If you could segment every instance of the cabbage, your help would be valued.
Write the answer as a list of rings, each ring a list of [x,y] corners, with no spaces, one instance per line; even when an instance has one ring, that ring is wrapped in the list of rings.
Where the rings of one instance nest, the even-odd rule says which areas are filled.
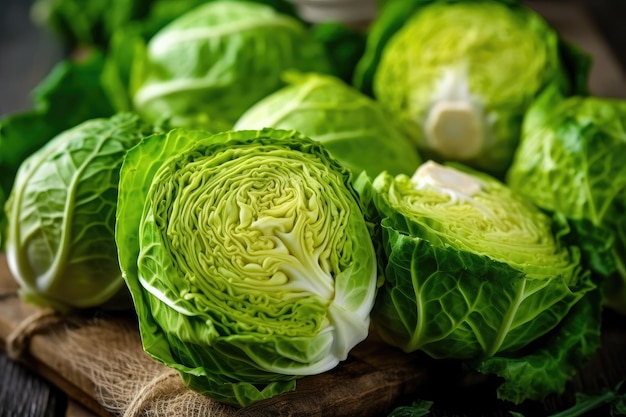
[[[130,80],[134,109],[151,122],[168,120],[173,127],[201,127],[214,131],[229,130],[241,114],[254,103],[282,86],[281,75],[284,70],[293,69],[305,71],[328,72],[330,68],[323,45],[316,41],[301,22],[290,16],[279,13],[269,6],[251,2],[233,1],[215,1],[194,8],[161,29],[136,56]]]
[[[380,226],[378,242],[383,248],[380,261],[386,279],[379,290],[372,316],[374,328],[383,340],[408,352],[420,350],[435,358],[460,359],[480,363],[494,357],[514,357],[528,346],[555,331],[584,296],[594,289],[589,272],[581,267],[579,249],[562,244],[560,237],[568,234],[568,223],[554,221],[527,200],[514,193],[503,184],[488,175],[453,167],[448,167],[429,161],[422,165],[413,176],[381,174],[371,181],[363,174],[356,184],[364,202]],[[513,398],[503,393],[504,398],[516,401],[546,396],[546,385],[562,390],[572,365],[563,363],[564,357],[558,352],[533,368],[515,367],[506,390],[523,390]],[[560,369],[559,374],[567,377],[549,379],[535,375],[552,368]],[[585,320],[600,320],[591,314],[573,325],[583,329]],[[572,336],[566,333],[558,342],[562,349],[568,347],[567,342]],[[589,339],[595,340],[599,327],[591,324]],[[537,378],[534,384],[519,383],[519,378],[528,379],[530,374]],[[583,343],[586,337],[581,333],[574,338],[574,344]]]
[[[20,286],[22,298],[27,302],[50,307],[63,312],[74,309],[94,307],[131,308],[131,301],[120,271],[114,237],[115,218],[119,172],[125,152],[138,143],[148,130],[135,115],[121,114],[108,119],[92,119],[60,134],[26,159],[19,168],[5,208],[8,221],[6,241],[6,254],[9,268]]]
[[[372,94],[383,104],[406,120],[412,128],[412,134],[424,157],[441,161],[457,161],[498,176],[502,175],[508,166],[519,139],[521,121],[527,107],[540,91],[550,82],[558,81],[565,91],[579,85],[577,80],[570,79],[569,61],[580,61],[580,68],[572,70],[574,77],[585,78],[588,67],[585,57],[570,50],[572,58],[565,62],[563,46],[556,32],[536,13],[511,1],[426,1],[413,0],[391,2],[382,12],[371,31],[367,51],[357,70],[356,85],[367,91],[367,80],[371,77]]]
[[[532,107],[525,121],[521,143],[510,170],[507,175],[507,181],[511,188],[525,195],[545,210],[562,213],[580,228],[582,241],[593,242],[590,258],[599,258],[594,264],[595,270],[602,275],[611,277],[606,281],[605,300],[611,308],[626,314],[626,206],[626,166],[623,158],[626,153],[626,101],[622,100],[596,97],[564,97],[554,87],[545,93]],[[597,254],[607,245],[611,254],[608,259]],[[607,236],[603,242],[592,237],[603,231]]]
[[[183,381],[191,388],[217,400],[243,406],[295,388],[295,378],[325,372],[346,358],[350,349],[366,337],[377,283],[377,266],[372,241],[348,173],[319,144],[293,131],[268,130],[231,132],[216,134],[178,129],[165,136],[152,136],[127,153],[121,172],[116,237],[124,276],[134,298],[144,349],[157,360],[180,371]]]
[[[385,170],[394,174],[414,172],[421,162],[416,147],[393,122],[392,116],[381,107],[378,103],[334,77],[314,74],[291,76],[292,84],[263,99],[244,113],[235,126],[235,130],[269,128],[294,129],[322,143],[328,151],[346,167],[357,174],[364,170],[373,176]]]

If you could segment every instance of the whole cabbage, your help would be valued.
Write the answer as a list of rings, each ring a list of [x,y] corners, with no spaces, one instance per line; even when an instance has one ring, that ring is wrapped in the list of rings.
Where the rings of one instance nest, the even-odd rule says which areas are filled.
[[[626,165],[623,160],[626,153],[626,100],[597,97],[563,97],[556,88],[550,88],[532,106],[525,120],[521,143],[507,176],[507,181],[511,188],[524,195],[546,210],[563,214],[578,228],[582,243],[589,253],[588,257],[594,270],[606,278],[605,301],[612,309],[626,314]]]
[[[229,130],[245,110],[263,97],[283,86],[281,75],[286,70],[329,72],[330,66],[323,45],[315,39],[304,24],[292,17],[278,12],[270,6],[252,2],[223,0],[210,2],[192,9],[161,29],[136,56],[130,82],[134,110],[151,122],[168,121],[172,127],[198,127],[214,131]]]
[[[543,88],[551,82],[559,82],[564,91],[586,88],[587,57],[564,45],[556,32],[538,14],[514,1],[483,0],[447,1],[400,0],[388,2],[370,32],[367,51],[357,69],[356,84],[366,91],[371,85],[373,95],[383,104],[406,120],[412,128],[412,135],[424,157],[441,161],[457,161],[501,177],[509,164],[519,139],[521,122],[527,107]]]
[[[295,378],[327,371],[346,358],[350,349],[366,337],[378,278],[374,248],[348,173],[319,144],[294,131],[269,130],[228,132],[214,135],[205,132],[177,129],[164,136],[153,136],[132,149],[124,161],[121,174],[116,236],[123,273],[134,299],[145,351],[163,363],[178,370],[187,386],[219,401],[244,406],[295,388]]]
[[[93,307],[132,308],[131,301],[120,271],[114,234],[119,172],[125,153],[151,131],[135,114],[120,114],[108,119],[92,119],[60,134],[26,159],[19,168],[5,208],[8,221],[6,241],[6,252],[9,268],[20,286],[22,299],[35,304],[51,307],[62,312],[76,309]]]
[[[294,129],[323,144],[329,152],[356,175],[365,170],[370,175],[376,175],[384,170],[394,174],[411,173],[422,163],[415,144],[402,132],[398,123],[380,104],[335,77],[318,74],[292,74],[290,78],[291,84],[261,100],[244,113],[234,126],[235,130],[269,128]]]

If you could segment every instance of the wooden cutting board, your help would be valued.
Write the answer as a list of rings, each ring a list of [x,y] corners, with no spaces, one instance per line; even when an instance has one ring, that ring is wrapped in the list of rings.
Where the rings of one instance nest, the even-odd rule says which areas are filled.
[[[386,415],[396,403],[413,399],[431,378],[428,359],[418,354],[408,355],[375,341],[367,341],[357,346],[346,361],[330,372],[323,374],[304,378],[298,381],[296,391],[278,396],[246,408],[245,415],[252,416],[370,416]],[[142,351],[135,318],[131,315],[110,315],[99,312],[91,312],[80,316],[71,316],[47,325],[32,335],[20,357],[23,363],[62,389],[70,397],[100,416],[107,417],[111,415],[103,405],[98,379],[104,375],[95,376],[84,364],[91,361],[95,364],[103,357],[123,355],[138,355],[157,376],[169,369],[156,363]],[[0,253],[0,338],[4,343],[16,329],[41,311],[20,301],[17,293],[18,287],[8,269],[5,255]],[[242,410],[219,406],[219,414],[210,414],[215,417],[241,415]],[[83,350],[77,345],[75,336],[80,333],[93,335]],[[119,344],[120,334],[125,334],[123,346]]]

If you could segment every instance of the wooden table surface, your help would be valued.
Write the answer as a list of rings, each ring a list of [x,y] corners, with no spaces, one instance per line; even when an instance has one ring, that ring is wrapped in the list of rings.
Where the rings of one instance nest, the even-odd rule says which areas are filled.
[[[626,40],[622,27],[626,20],[626,2],[622,0],[591,0],[587,1],[529,0],[527,4],[546,17],[560,32],[565,38],[575,43],[594,57],[590,83],[592,93],[599,96],[626,98]],[[29,91],[44,77],[57,60],[63,56],[63,49],[49,34],[34,26],[29,19],[29,1],[3,0],[0,4],[0,115],[30,108]],[[67,397],[65,393],[24,366],[8,359],[4,354],[0,352],[0,417],[19,416],[43,416],[90,417],[91,413]],[[623,317],[608,313],[605,322],[604,347],[589,365],[572,381],[571,391],[596,389],[600,387],[609,387],[626,378],[626,330]],[[457,393],[452,386],[449,394],[441,396],[443,401],[449,401],[452,394],[458,395],[458,401],[472,401],[466,393]],[[445,406],[440,406],[432,411],[431,416],[459,415]],[[547,408],[555,409],[572,400],[571,396],[563,398],[553,398]],[[507,415],[505,411],[497,414]]]

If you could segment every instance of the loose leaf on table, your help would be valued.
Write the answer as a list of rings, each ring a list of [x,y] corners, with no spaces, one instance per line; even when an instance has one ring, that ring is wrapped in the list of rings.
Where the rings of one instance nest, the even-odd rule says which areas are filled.
[[[505,379],[503,384],[498,387],[498,398],[515,403],[520,403],[526,399],[543,400],[550,393],[563,393],[567,382],[583,367],[600,346],[601,312],[601,292],[596,289],[577,302],[557,327],[545,337],[515,355],[496,355],[476,365],[478,370],[487,374],[495,374]]]

